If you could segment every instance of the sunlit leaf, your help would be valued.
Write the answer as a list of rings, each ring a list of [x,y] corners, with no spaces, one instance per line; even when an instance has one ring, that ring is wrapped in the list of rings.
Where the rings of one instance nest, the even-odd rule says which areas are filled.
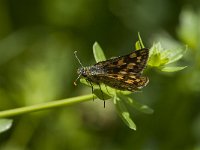
[[[93,46],[93,51],[94,57],[96,61],[96,62],[105,61],[106,59],[106,58],[102,49],[98,43],[96,41]]]
[[[139,32],[138,33],[138,39],[139,39],[135,44],[136,51],[137,50],[144,48],[145,48],[143,43]]]
[[[138,40],[135,44],[135,49],[137,50],[141,49],[141,46],[139,41]]]
[[[113,98],[107,94],[100,89],[96,89],[95,88],[94,93],[99,99],[103,100],[107,100]]]
[[[14,120],[8,119],[0,119],[0,133],[1,133],[11,128],[13,121]]]
[[[134,130],[136,130],[136,126],[132,119],[131,120],[130,114],[127,109],[123,101],[121,100],[116,96],[114,97],[114,101],[118,114],[125,124],[130,128]]]
[[[162,71],[167,72],[173,72],[181,70],[185,68],[186,68],[186,66],[182,67],[176,67],[178,66],[169,67],[165,65],[170,64],[177,61],[183,57],[183,52],[184,54],[185,50],[179,48],[175,49],[169,49],[167,50],[162,48],[161,44],[159,43],[155,43],[150,50],[150,56],[148,61],[148,65],[152,67],[156,67]]]
[[[150,48],[150,52],[149,56],[150,54],[148,61],[147,65],[148,64],[150,66],[154,67],[158,67],[163,65],[167,63],[168,61],[169,63],[169,58],[165,57],[163,57],[163,54],[162,54],[164,50],[163,49],[160,43],[156,43]]]
[[[118,93],[125,95],[129,95],[133,93],[130,91],[123,91],[117,90],[117,94]]]
[[[183,66],[185,67],[165,67],[161,69],[162,71],[167,72],[173,72],[182,70],[186,68],[188,66]]]
[[[138,31],[138,36],[140,44],[141,44],[141,48],[145,48],[144,44],[143,43],[142,39],[139,32]]]
[[[148,114],[152,114],[154,112],[153,109],[152,109],[146,105],[140,103],[129,97],[122,95],[117,95],[124,100],[128,105],[141,112]]]
[[[180,54],[172,56],[168,63],[166,64],[169,64],[177,61],[183,57],[183,54]]]
[[[95,88],[99,88],[99,86],[95,84],[92,83],[90,84],[90,82],[86,81],[86,79],[85,78],[81,78],[80,81],[82,83],[86,85],[91,87],[91,85],[92,84],[93,87]]]
[[[177,61],[183,57],[183,55],[187,49],[187,48],[186,46],[186,50],[178,48],[176,49],[169,49],[162,52],[163,57],[165,57],[169,59],[169,61],[165,64],[169,64]]]

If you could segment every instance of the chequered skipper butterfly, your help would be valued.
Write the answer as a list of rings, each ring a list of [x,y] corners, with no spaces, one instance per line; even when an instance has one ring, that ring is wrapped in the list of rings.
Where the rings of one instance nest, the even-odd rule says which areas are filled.
[[[84,77],[91,85],[91,87],[93,83],[99,85],[102,83],[106,85],[119,90],[130,91],[134,92],[146,86],[149,81],[147,77],[142,76],[143,71],[146,66],[149,54],[149,49],[145,48],[141,48],[143,49],[133,51],[133,52],[127,55],[122,56],[104,61],[99,62],[91,66],[87,67],[83,67],[80,61],[77,57],[75,53],[75,55],[82,67],[77,70],[77,74],[78,72],[79,76],[77,79],[81,77]],[[92,90],[93,92],[93,88],[92,86]]]

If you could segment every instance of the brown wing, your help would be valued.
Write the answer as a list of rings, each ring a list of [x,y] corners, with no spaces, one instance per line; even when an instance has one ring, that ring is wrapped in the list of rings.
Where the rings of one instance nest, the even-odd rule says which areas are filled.
[[[133,91],[133,92],[138,90],[142,88],[147,85],[149,81],[148,77],[144,77],[139,75],[140,74],[121,75],[123,74],[110,74],[108,75],[99,75],[95,77],[95,78],[99,80],[99,83],[103,83],[111,87],[121,90]]]
[[[142,72],[146,65],[148,59],[149,53],[149,49],[145,48],[142,49],[133,51],[133,52],[127,55],[118,57],[113,59],[111,59],[104,61],[100,62],[94,65],[97,66],[99,68],[103,69],[105,73],[110,74],[136,74]]]

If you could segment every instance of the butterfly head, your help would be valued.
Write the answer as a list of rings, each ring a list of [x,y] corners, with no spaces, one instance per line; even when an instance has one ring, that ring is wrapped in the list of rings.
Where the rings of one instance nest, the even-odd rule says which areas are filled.
[[[78,76],[74,83],[74,85],[77,85],[76,82],[81,76],[86,77],[88,76],[88,68],[86,67],[80,67],[82,68],[78,68],[77,72]]]
[[[81,76],[86,77],[87,75],[87,68],[83,67],[79,68],[78,67],[77,74],[79,74]]]

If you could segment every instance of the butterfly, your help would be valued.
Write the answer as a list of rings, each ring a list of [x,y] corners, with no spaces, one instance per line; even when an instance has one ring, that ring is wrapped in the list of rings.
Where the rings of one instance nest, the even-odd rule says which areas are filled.
[[[149,49],[145,48],[141,48],[143,49],[136,50],[127,55],[116,57],[118,58],[112,58],[105,61],[102,61],[95,64],[91,66],[85,67],[84,68],[82,64],[78,58],[75,50],[75,56],[82,67],[77,70],[77,72],[79,75],[77,79],[76,79],[74,83],[76,86],[76,81],[81,77],[85,78],[87,82],[89,82],[92,88],[92,94],[93,92],[93,84],[95,84],[99,85],[103,98],[103,92],[102,92],[100,84],[102,83],[106,85],[119,90],[128,91],[134,92],[142,88],[147,85],[149,81],[148,77],[142,76],[143,71],[146,66],[149,55]],[[104,109],[105,107],[105,99],[104,101]],[[94,96],[93,99],[94,101]]]
[[[113,88],[120,90],[127,91],[131,91],[133,92],[138,90],[142,88],[147,85],[149,81],[148,77],[142,76],[143,71],[146,66],[149,55],[149,49],[145,48],[141,48],[143,49],[136,50],[127,55],[116,57],[118,58],[107,59],[109,60],[99,62],[91,66],[87,67],[83,67],[80,61],[76,55],[75,55],[82,67],[77,70],[77,74],[78,72],[79,76],[77,79],[81,77],[85,78],[91,85],[94,83],[100,85],[102,83]]]

